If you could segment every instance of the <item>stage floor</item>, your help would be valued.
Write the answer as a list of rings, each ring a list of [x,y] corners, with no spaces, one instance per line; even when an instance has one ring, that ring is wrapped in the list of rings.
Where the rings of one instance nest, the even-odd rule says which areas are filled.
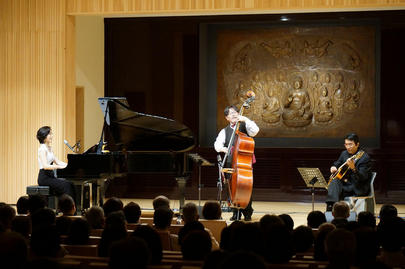
[[[306,225],[307,221],[306,220],[308,213],[312,211],[312,203],[283,202],[271,202],[253,201],[254,212],[252,216],[252,221],[259,221],[261,217],[267,214],[276,214],[274,215],[286,214],[290,215],[294,221],[294,226],[296,227],[300,225]],[[138,203],[141,207],[143,211],[153,211],[152,199],[132,199],[122,198],[123,203],[126,204],[132,201]],[[327,206],[323,203],[314,203],[314,210],[318,210],[324,212]],[[398,209],[398,213],[400,217],[405,217],[405,205],[394,205]],[[170,205],[172,209],[177,210],[179,207],[179,200],[172,200]],[[228,221],[232,214],[231,212],[222,212],[223,219]],[[382,205],[382,204],[377,204],[376,211],[377,215]],[[188,200],[185,202],[193,202],[199,205],[198,201],[192,200]],[[203,206],[205,202],[203,200],[199,203]]]

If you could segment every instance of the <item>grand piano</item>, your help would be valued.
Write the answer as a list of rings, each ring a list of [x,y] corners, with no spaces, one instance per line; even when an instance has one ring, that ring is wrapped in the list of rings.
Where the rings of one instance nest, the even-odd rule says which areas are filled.
[[[132,111],[125,97],[105,97],[98,100],[104,116],[104,125],[99,143],[90,148],[82,154],[68,154],[68,164],[66,168],[57,170],[57,176],[72,181],[76,184],[81,186],[82,194],[84,184],[91,183],[98,186],[97,191],[93,190],[93,203],[102,204],[105,190],[105,184],[114,178],[123,176],[130,173],[146,173],[165,172],[173,174],[177,178],[186,178],[191,168],[188,153],[195,145],[195,139],[191,130],[186,126],[171,119]],[[82,204],[78,206],[84,208]]]

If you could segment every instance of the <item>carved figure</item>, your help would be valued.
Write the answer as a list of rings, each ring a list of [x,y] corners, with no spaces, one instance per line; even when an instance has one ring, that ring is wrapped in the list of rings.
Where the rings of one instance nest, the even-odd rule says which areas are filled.
[[[344,79],[343,75],[340,73],[338,73],[337,77],[337,81],[338,81],[335,87],[333,99],[334,107],[334,112],[335,110],[334,116],[336,120],[341,120],[343,115],[344,95],[343,83]]]
[[[309,56],[314,56],[319,58],[327,54],[327,50],[330,45],[334,43],[330,40],[327,40],[327,41],[320,45],[319,44],[319,40],[312,44],[308,43],[310,42],[306,40],[304,42],[304,47],[303,52],[304,50],[304,55]]]
[[[284,110],[282,115],[284,124],[290,127],[301,127],[309,125],[311,123],[313,114],[310,109],[310,100],[308,92],[302,88],[303,82],[301,77],[297,77],[294,81],[293,88],[289,92],[284,103]]]
[[[263,121],[270,123],[274,123],[279,122],[280,118],[280,104],[278,99],[275,95],[273,89],[268,89],[267,94],[268,92],[268,100],[265,104],[264,102],[263,108],[264,112],[263,111],[262,117]]]
[[[333,115],[331,101],[328,95],[328,91],[326,87],[325,86],[322,90],[321,95],[318,100],[316,111],[314,118],[318,123],[325,123],[329,122],[332,118]]]
[[[250,50],[251,52],[252,46],[250,43],[248,43],[236,54],[235,59],[232,66],[232,71],[237,71],[248,72],[251,68],[251,63],[252,61],[249,55]]]
[[[284,46],[278,44],[278,43],[274,45],[269,44],[266,42],[262,42],[260,45],[272,54],[273,57],[277,58],[284,57],[288,56],[289,58],[292,54],[292,50],[291,45],[289,41],[285,41],[284,44]]]
[[[353,70],[360,66],[361,62],[361,59],[358,52],[350,45],[346,43],[344,43],[342,47],[346,50],[348,59],[348,68]]]
[[[345,104],[344,104],[346,111],[351,113],[355,111],[359,106],[360,96],[360,92],[359,92],[357,83],[354,79],[349,85],[345,100]]]
[[[248,90],[248,86],[247,88],[246,85],[243,81],[239,81],[239,83],[235,91],[234,98],[236,99],[234,103],[237,104],[242,104],[246,99],[246,94]],[[249,116],[250,117],[251,117],[252,111],[251,109],[246,109],[244,112],[244,114]]]
[[[255,98],[255,102],[252,103],[250,108],[247,110],[250,110],[250,114],[252,114],[260,116],[262,113],[262,109],[264,98],[264,94],[265,82],[261,81],[259,73],[256,73],[253,77],[252,81],[251,82],[250,90],[251,90],[255,93],[256,97]]]

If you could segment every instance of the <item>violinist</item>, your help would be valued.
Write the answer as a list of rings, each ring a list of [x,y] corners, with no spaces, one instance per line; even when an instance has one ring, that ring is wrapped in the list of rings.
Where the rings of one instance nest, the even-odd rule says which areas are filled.
[[[333,163],[333,165],[330,169],[332,176],[328,188],[328,193],[326,199],[327,211],[332,211],[333,204],[345,197],[354,196],[367,196],[370,190],[371,172],[370,156],[358,147],[360,146],[359,138],[355,133],[350,133],[344,139],[344,145],[346,149],[340,155],[339,159]],[[338,178],[338,173],[344,174],[342,178]],[[358,158],[355,156],[361,156]]]
[[[226,154],[227,153],[232,134],[238,121],[240,122],[239,131],[244,133],[253,138],[259,132],[259,128],[255,122],[251,120],[244,116],[240,115],[235,105],[232,105],[225,108],[224,113],[226,119],[229,123],[229,125],[221,130],[218,135],[214,144],[215,150],[219,153],[221,152]],[[241,210],[245,220],[250,221],[253,213],[252,202],[251,198],[250,201],[246,208]],[[232,155],[227,157],[227,162],[226,167],[231,167]],[[233,215],[231,220],[237,220],[237,209],[233,208]]]

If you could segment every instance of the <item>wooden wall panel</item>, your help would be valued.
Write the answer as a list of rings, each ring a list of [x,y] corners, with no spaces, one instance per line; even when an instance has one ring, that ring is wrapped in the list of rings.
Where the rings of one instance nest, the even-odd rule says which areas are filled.
[[[67,13],[71,15],[86,14],[102,14],[106,15],[111,14],[121,15],[126,14],[145,15],[196,15],[235,14],[273,13],[308,12],[366,10],[395,9],[405,8],[405,0],[305,0],[217,0],[139,0],[69,0],[67,3]]]
[[[65,56],[66,40],[65,19],[66,1],[40,0],[17,0],[15,1],[0,1],[0,95],[1,99],[0,128],[0,202],[15,203],[19,196],[25,194],[26,185],[36,184],[38,171],[37,150],[39,145],[36,139],[36,132],[38,128],[44,125],[52,126],[54,133],[54,152],[63,160],[66,152],[63,142],[64,138],[74,140],[75,128],[67,130],[66,126],[74,125],[74,101],[72,111],[65,105],[70,99],[65,98],[72,95],[72,90],[65,88],[66,79]]]

